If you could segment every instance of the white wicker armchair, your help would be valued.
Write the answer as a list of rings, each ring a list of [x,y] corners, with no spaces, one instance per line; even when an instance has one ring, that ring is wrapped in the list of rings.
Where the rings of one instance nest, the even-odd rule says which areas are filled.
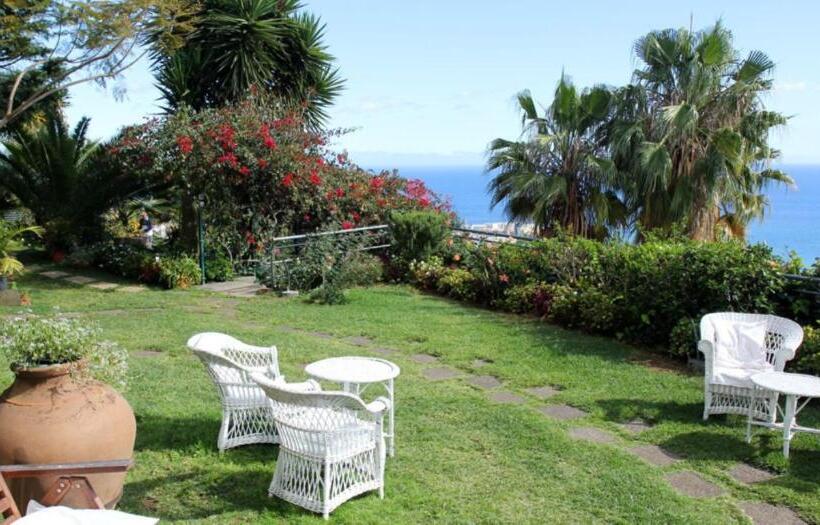
[[[259,373],[270,378],[282,378],[278,365],[278,356],[276,347],[258,347],[249,345],[225,334],[211,332],[197,334],[188,339],[187,346],[203,363],[217,388],[222,405],[222,422],[218,437],[218,448],[220,452],[230,448],[251,444],[279,442],[272,414],[270,403],[264,393],[250,377],[250,373]],[[310,380],[304,383],[293,384],[294,388],[301,388],[309,390],[319,389],[319,384]]]
[[[390,407],[388,398],[380,398],[366,405],[358,396],[344,392],[308,392],[299,390],[279,379],[273,380],[260,374],[253,374],[252,379],[258,383],[272,402],[275,422],[281,441],[279,454],[269,492],[269,496],[275,496],[314,512],[322,513],[325,520],[335,508],[356,495],[373,490],[379,490],[379,497],[384,498],[385,445],[383,431],[383,420]]]
[[[753,385],[750,380],[751,376],[764,370],[782,371],[787,361],[792,359],[803,338],[802,329],[795,321],[771,315],[724,312],[704,315],[700,323],[700,339],[697,349],[704,354],[705,368],[705,397],[703,417],[705,421],[712,414],[733,414],[748,415],[752,397]],[[726,366],[717,354],[719,346],[717,325],[726,324],[755,324],[760,323],[765,325],[765,345],[760,350],[759,362],[749,367]],[[776,415],[777,393],[771,392],[759,392],[755,397],[754,418],[773,422]]]

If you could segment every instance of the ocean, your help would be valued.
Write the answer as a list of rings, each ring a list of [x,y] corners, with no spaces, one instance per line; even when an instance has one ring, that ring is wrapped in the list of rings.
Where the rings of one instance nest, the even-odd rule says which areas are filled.
[[[752,223],[749,227],[748,238],[750,242],[763,242],[771,246],[777,254],[785,256],[792,250],[796,251],[808,265],[820,257],[820,165],[788,165],[780,167],[796,181],[796,188],[774,187],[768,191],[770,206],[763,220]],[[486,190],[490,178],[480,166],[448,167],[407,167],[398,169],[403,177],[421,179],[434,191],[451,200],[454,210],[467,224],[506,222],[502,207],[491,210],[489,197]]]

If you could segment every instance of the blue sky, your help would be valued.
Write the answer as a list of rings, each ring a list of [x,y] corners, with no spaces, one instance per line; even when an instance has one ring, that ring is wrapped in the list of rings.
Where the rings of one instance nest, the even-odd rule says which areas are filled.
[[[820,1],[685,1],[559,2],[520,0],[503,2],[453,0],[441,1],[417,0],[307,0],[307,8],[321,16],[327,25],[326,41],[347,81],[346,90],[331,111],[333,127],[357,128],[338,142],[339,149],[348,149],[353,159],[370,167],[441,165],[481,165],[486,145],[495,137],[516,138],[520,122],[512,100],[515,93],[528,87],[542,104],[547,104],[563,69],[579,85],[602,83],[617,85],[627,82],[635,65],[631,50],[634,40],[651,29],[688,26],[691,14],[696,29],[720,19],[734,32],[737,48],[763,50],[777,63],[775,89],[767,98],[768,107],[792,116],[789,126],[774,137],[786,163],[820,163],[820,40],[817,23],[820,18]],[[107,137],[122,125],[135,122],[156,111],[157,92],[146,63],[137,65],[119,83],[128,92],[124,100],[116,101],[110,91],[85,85],[72,91],[71,120],[83,115],[92,116],[92,136]]]

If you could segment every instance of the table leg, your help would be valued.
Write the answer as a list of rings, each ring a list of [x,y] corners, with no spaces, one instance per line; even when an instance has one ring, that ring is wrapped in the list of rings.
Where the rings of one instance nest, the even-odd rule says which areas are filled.
[[[389,443],[389,453],[390,457],[395,457],[395,411],[394,388],[394,379],[389,379],[387,386],[388,394],[390,402],[389,419],[389,423],[388,421],[390,438]]]
[[[789,394],[785,396],[785,405],[783,427],[783,437],[784,441],[783,446],[783,451],[784,457],[789,458],[790,442],[793,436],[792,428],[796,414],[797,396]]]

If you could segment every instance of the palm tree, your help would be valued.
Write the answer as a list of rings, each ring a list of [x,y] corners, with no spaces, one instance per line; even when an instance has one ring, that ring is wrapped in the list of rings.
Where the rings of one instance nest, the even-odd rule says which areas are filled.
[[[556,225],[571,234],[601,238],[610,233],[609,228],[624,224],[625,209],[612,184],[613,164],[605,158],[606,149],[599,136],[599,131],[609,110],[610,91],[600,86],[578,92],[570,80],[562,75],[552,103],[543,116],[539,116],[532,95],[527,90],[518,95],[517,100],[522,112],[523,140],[515,141],[496,138],[489,147],[488,171],[498,172],[489,184],[493,207],[503,202],[508,219],[517,222],[532,222],[539,234],[549,235]]]
[[[343,82],[323,41],[324,26],[316,16],[299,12],[301,5],[299,0],[204,0],[202,10],[195,20],[196,29],[182,48],[169,55],[158,44],[153,54],[155,74],[162,96],[165,112],[173,113],[184,104],[197,110],[239,100],[254,86],[265,89],[303,108],[309,125],[319,126],[327,119],[326,109],[341,91]]]
[[[615,112],[606,133],[613,159],[623,175],[622,184],[628,204],[643,228],[667,227],[682,222],[693,239],[712,240],[723,234],[741,237],[750,219],[762,216],[767,204],[761,190],[771,182],[792,183],[787,175],[768,166],[779,154],[767,144],[770,130],[787,122],[781,114],[764,110],[761,95],[771,88],[772,60],[756,50],[741,58],[733,46],[732,34],[719,22],[707,30],[692,32],[686,29],[653,31],[637,41],[633,49],[643,66],[635,71],[633,83],[615,92]]]
[[[122,197],[144,189],[143,181],[127,173],[113,173],[96,162],[102,153],[100,146],[87,138],[89,119],[83,117],[71,132],[60,113],[49,112],[43,125],[32,129],[21,129],[4,142],[0,151],[0,187],[10,192],[21,204],[32,212],[37,223],[46,228],[46,237],[50,244],[65,248],[94,236],[98,231],[100,216]]]

